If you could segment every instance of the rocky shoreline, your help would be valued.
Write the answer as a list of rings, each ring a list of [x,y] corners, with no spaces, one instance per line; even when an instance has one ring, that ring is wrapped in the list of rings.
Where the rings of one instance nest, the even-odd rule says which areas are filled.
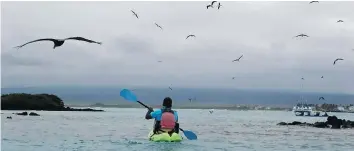
[[[80,108],[82,109],[73,108],[65,106],[65,105],[62,99],[55,95],[49,94],[37,94],[17,93],[14,93],[10,94],[3,94],[1,97],[1,110],[27,110],[48,111],[82,111],[101,112],[105,110],[99,110],[88,108]]]
[[[286,125],[290,125],[307,126],[319,128],[330,128],[334,129],[349,128],[354,128],[354,121],[347,120],[343,119],[339,119],[335,116],[331,116],[327,117],[327,122],[321,122],[309,123],[296,121],[290,122],[292,123],[281,122],[276,125],[280,125],[282,126]]]

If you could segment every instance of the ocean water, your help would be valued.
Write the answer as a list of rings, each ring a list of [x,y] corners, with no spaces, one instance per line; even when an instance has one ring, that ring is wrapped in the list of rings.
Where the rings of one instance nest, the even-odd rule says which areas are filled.
[[[193,131],[198,135],[198,140],[191,141],[186,139],[180,143],[164,143],[148,142],[147,137],[148,133],[151,129],[153,121],[144,119],[146,109],[137,109],[107,108],[105,112],[64,112],[34,111],[42,116],[37,117],[12,115],[12,113],[21,111],[2,111],[1,118],[1,150],[4,151],[139,151],[143,150],[172,151],[212,151],[216,150],[229,151],[323,151],[353,151],[354,147],[354,129],[347,129],[337,130],[306,127],[290,126],[277,126],[276,124],[281,121],[290,122],[295,120],[305,122],[326,121],[325,117],[296,117],[292,112],[280,111],[239,111],[215,110],[212,115],[206,110],[177,109],[180,117],[181,128]],[[335,115],[340,118],[354,120],[354,114],[344,113],[330,113],[330,115]],[[12,116],[12,119],[6,119],[6,116]]]

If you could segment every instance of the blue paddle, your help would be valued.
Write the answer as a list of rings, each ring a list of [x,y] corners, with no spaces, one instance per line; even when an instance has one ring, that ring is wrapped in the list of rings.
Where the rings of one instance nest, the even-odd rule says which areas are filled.
[[[141,102],[137,100],[137,98],[131,91],[127,89],[123,89],[122,91],[121,89],[120,96],[122,97],[126,100],[133,102],[137,102],[143,106],[147,108],[149,108],[148,106]],[[179,128],[189,140],[195,140],[197,139],[197,135],[193,132],[192,131],[184,130],[180,128]]]

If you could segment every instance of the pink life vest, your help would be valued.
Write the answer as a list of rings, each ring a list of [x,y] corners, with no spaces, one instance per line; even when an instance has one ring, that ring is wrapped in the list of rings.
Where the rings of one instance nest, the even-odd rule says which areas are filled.
[[[161,128],[166,129],[174,129],[175,127],[175,122],[176,124],[174,113],[173,115],[173,111],[164,111],[162,114],[160,124]]]

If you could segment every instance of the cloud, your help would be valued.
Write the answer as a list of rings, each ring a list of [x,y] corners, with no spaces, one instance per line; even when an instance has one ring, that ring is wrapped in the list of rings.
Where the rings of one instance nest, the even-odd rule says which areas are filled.
[[[157,86],[163,87],[169,85],[184,87],[208,87],[300,89],[299,85],[301,77],[307,78],[305,90],[316,91],[333,91],[354,93],[354,86],[350,83],[354,74],[353,44],[354,38],[353,2],[322,2],[310,5],[306,2],[222,2],[222,9],[206,9],[207,2],[2,2],[2,86],[75,84],[98,85],[134,85]],[[32,43],[18,50],[11,48],[34,39],[43,38],[64,38],[72,36],[81,36],[104,43],[99,45],[76,41],[65,42],[64,45],[53,50],[51,42]],[[345,60],[334,66],[332,64],[334,59],[342,56]],[[292,38],[296,35],[303,33],[308,34],[310,38]],[[245,55],[240,62],[230,62],[241,55]],[[139,15],[139,19],[133,16],[130,10],[134,10]],[[190,34],[196,34],[195,38],[184,39]],[[164,31],[156,27],[155,22],[162,26]],[[345,23],[336,23],[341,18]],[[326,79],[319,79],[323,74]],[[158,64],[158,60],[164,61]],[[230,79],[237,76],[235,80]]]

